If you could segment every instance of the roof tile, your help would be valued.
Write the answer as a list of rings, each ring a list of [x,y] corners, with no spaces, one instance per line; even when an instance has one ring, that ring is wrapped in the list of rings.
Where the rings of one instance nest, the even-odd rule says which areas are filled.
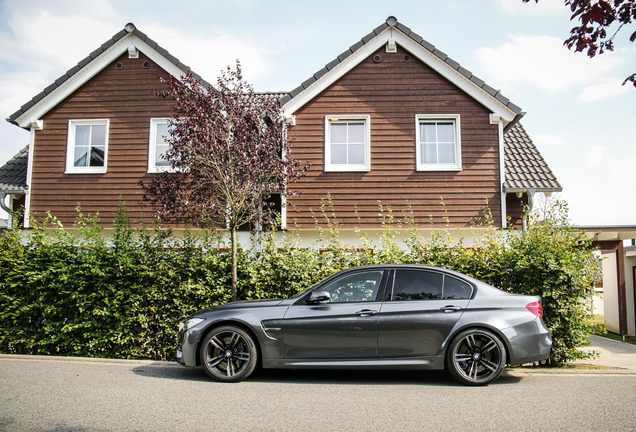
[[[388,28],[388,25],[385,23],[382,24],[374,29],[374,33],[377,35],[379,34],[387,28]]]
[[[520,191],[533,188],[538,190],[551,191],[562,191],[561,186],[521,124],[517,123],[504,134],[504,158],[505,174],[504,191]]]
[[[398,22],[397,24],[397,28],[401,31],[407,35],[410,35],[411,31],[411,29],[403,24]]]
[[[376,35],[373,31],[362,38],[362,42],[365,44],[369,42],[371,40],[376,37]]]
[[[111,46],[115,44],[115,42],[112,38],[110,39],[101,45],[101,49],[104,51],[111,47]]]
[[[448,56],[445,53],[438,49],[434,49],[433,51],[433,55],[434,54],[442,60],[445,61]]]
[[[0,191],[27,191],[26,179],[28,160],[28,146],[26,146],[3,166],[0,169]]]

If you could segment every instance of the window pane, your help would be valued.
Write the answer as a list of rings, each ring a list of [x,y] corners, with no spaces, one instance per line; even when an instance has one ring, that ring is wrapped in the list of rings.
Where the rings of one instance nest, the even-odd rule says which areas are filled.
[[[92,125],[91,144],[94,146],[99,146],[104,147],[106,142],[106,125]]]
[[[166,143],[165,142],[165,138],[164,137],[168,136],[168,124],[157,124],[156,127],[157,127],[156,132],[156,141],[155,141],[157,145]]]
[[[77,147],[75,148],[74,159],[74,166],[77,167],[83,167],[87,166],[88,156],[88,147]]]
[[[347,123],[331,123],[331,143],[346,143],[347,131]]]
[[[323,289],[331,294],[331,302],[337,303],[344,302],[352,302],[375,301],[376,297],[383,275],[383,271],[368,271],[345,276],[329,284],[329,285]]]
[[[396,274],[394,287],[393,300],[397,301],[410,300],[433,300],[442,298],[442,282],[443,278],[441,274],[426,271],[412,270],[397,270]]]
[[[158,166],[169,166],[169,162],[163,158],[165,154],[169,147],[168,145],[160,144],[159,143],[156,147],[155,165]]]
[[[90,162],[90,166],[93,167],[103,167],[104,165],[104,147],[91,147]]]
[[[348,147],[349,151],[348,158],[348,164],[364,164],[365,162],[364,148],[364,144],[350,144]]]
[[[438,123],[438,141],[446,143],[454,143],[454,127],[453,123]]]
[[[421,144],[422,148],[421,155],[422,153],[422,163],[437,163],[437,148],[436,144]]]
[[[347,164],[347,144],[331,144],[331,164]]]
[[[452,277],[446,276],[444,281],[443,298],[446,299],[469,299],[472,293],[472,289],[471,286],[464,282],[459,280]]]
[[[433,143],[437,141],[436,132],[436,127],[434,123],[421,123],[420,126],[420,142],[428,142]]]
[[[455,148],[454,144],[439,144],[439,163],[455,163]]]
[[[76,126],[75,133],[75,146],[88,146],[89,142],[90,132],[91,126]]]
[[[364,137],[365,127],[363,123],[348,124],[348,143],[364,143]]]

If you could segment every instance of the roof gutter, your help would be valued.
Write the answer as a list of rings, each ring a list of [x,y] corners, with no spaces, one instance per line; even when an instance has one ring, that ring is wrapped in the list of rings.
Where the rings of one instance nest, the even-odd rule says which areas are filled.
[[[504,134],[516,124],[526,115],[526,112],[521,112],[515,116],[515,118],[506,125],[503,130]]]

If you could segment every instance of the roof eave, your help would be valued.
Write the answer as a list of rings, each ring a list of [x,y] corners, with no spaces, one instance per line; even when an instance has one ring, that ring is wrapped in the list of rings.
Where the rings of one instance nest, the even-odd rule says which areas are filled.
[[[304,105],[370,55],[391,40],[396,42],[412,54],[452,82],[476,100],[503,119],[505,125],[515,120],[521,112],[521,109],[473,74],[402,24],[398,23],[394,25],[384,24],[355,44],[337,58],[300,85],[280,101],[286,116],[290,116]],[[388,17],[387,22],[393,17]]]
[[[128,23],[124,28],[59,78],[6,119],[10,123],[26,129],[30,128],[32,122],[38,120],[47,112],[118,57],[125,52],[136,49],[142,52],[168,73],[176,77],[184,76],[188,69],[184,64],[135,27],[132,23]],[[206,89],[210,84],[198,75],[194,74]]]

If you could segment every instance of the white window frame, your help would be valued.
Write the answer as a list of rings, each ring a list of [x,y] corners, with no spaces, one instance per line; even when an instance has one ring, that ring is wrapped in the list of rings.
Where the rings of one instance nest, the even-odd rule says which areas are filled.
[[[157,126],[161,124],[169,124],[169,118],[151,118],[150,121],[149,148],[148,169],[148,173],[157,173],[171,170],[171,166],[157,166],[155,160],[156,162],[156,146],[157,130]]]
[[[107,172],[108,153],[109,143],[109,119],[77,119],[73,120],[69,120],[68,129],[66,170],[64,174],[99,174]],[[75,152],[75,144],[76,126],[98,126],[100,125],[106,125],[105,147],[104,150],[104,165],[100,167],[93,167],[89,166],[85,167],[78,167],[74,166]]]
[[[371,170],[370,155],[370,115],[326,115],[325,120],[325,172],[367,172]],[[330,124],[338,122],[346,122],[348,121],[363,121],[365,125],[365,133],[364,150],[365,164],[331,164],[331,131]]]
[[[417,171],[462,171],[461,150],[461,139],[460,114],[417,114],[415,117],[416,141],[416,167]],[[422,154],[420,140],[420,124],[423,123],[438,121],[437,120],[445,122],[453,121],[455,132],[455,163],[421,163]]]

